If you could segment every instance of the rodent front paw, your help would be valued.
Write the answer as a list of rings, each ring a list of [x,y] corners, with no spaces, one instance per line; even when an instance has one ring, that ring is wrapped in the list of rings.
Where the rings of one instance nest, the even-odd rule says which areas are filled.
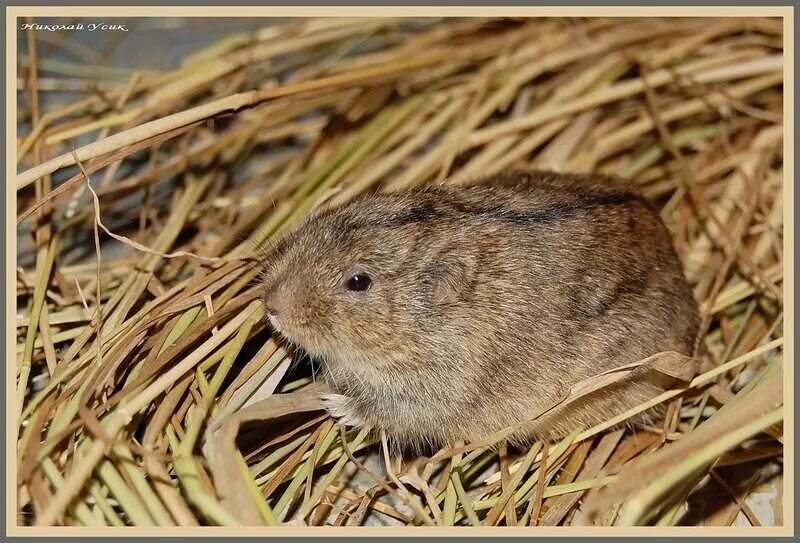
[[[358,427],[364,425],[363,421],[354,411],[352,407],[352,401],[349,397],[339,394],[326,394],[321,397],[325,408],[338,423],[350,427]]]

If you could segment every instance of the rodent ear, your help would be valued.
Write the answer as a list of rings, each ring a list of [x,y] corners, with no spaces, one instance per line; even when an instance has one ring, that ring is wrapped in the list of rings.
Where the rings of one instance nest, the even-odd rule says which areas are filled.
[[[475,268],[474,258],[470,255],[462,255],[450,253],[440,256],[435,262],[431,270],[433,279],[433,295],[435,302],[443,304],[451,304],[466,299],[473,287]]]

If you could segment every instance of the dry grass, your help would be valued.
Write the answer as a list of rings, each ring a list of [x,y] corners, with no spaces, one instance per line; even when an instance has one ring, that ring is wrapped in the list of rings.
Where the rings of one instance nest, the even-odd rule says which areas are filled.
[[[751,19],[431,20],[302,19],[229,38],[191,56],[176,71],[132,74],[94,68],[89,73],[107,82],[65,108],[42,111],[39,93],[61,88],[81,88],[83,70],[40,59],[30,33],[24,64],[63,75],[39,80],[36,69],[19,72],[27,93],[18,116],[29,126],[18,139],[17,395],[18,459],[18,523],[43,525],[358,524],[382,522],[439,525],[677,524],[701,486],[718,484],[731,498],[712,522],[732,524],[740,513],[753,525],[760,522],[745,500],[775,466],[782,467],[782,353],[783,331],[782,28],[780,20]],[[398,189],[440,179],[455,183],[516,166],[617,173],[633,180],[661,209],[703,310],[701,373],[685,387],[652,400],[670,405],[660,426],[633,431],[612,429],[633,411],[592,429],[579,428],[566,440],[517,451],[483,442],[399,462],[380,448],[381,436],[358,430],[346,432],[308,402],[310,376],[290,367],[290,354],[270,336],[247,255],[323,201],[344,202],[365,191]],[[296,414],[280,423],[243,426],[234,448],[235,429],[219,421],[256,419],[281,411]],[[212,424],[229,438],[221,468],[212,443],[202,444]],[[735,466],[745,464],[754,476],[743,483],[729,479]],[[94,142],[73,150],[71,140],[89,134]],[[294,391],[292,405],[275,393]]]

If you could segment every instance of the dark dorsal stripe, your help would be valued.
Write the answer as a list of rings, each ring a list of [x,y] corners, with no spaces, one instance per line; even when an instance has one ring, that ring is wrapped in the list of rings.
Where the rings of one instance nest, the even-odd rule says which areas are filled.
[[[450,206],[459,213],[485,219],[517,224],[542,223],[547,223],[570,218],[579,212],[607,206],[622,206],[634,201],[645,202],[641,196],[632,192],[593,194],[580,197],[574,200],[556,203],[550,206],[531,210],[514,210],[495,205],[491,207],[482,207],[463,204],[459,202],[448,202],[445,198],[442,208],[438,208],[432,203],[426,203],[378,221],[372,223],[373,226],[381,226],[390,227],[430,221],[446,215],[446,206]]]
[[[640,195],[630,192],[597,194],[580,197],[575,200],[558,203],[550,206],[532,210],[512,210],[500,207],[476,209],[460,205],[455,206],[459,211],[484,218],[517,224],[540,223],[547,223],[570,218],[579,212],[607,206],[622,206],[641,199]]]
[[[440,212],[436,209],[435,205],[430,202],[419,207],[415,207],[395,217],[393,221],[393,225],[402,225],[429,221],[439,216]]]

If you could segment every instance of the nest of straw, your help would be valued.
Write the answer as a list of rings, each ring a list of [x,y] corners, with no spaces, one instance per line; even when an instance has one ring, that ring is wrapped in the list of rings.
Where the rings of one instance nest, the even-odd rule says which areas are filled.
[[[774,19],[297,19],[234,35],[191,55],[175,71],[113,73],[118,82],[94,86],[87,97],[49,110],[41,105],[46,81],[55,88],[81,87],[82,82],[44,80],[33,34],[28,32],[20,97],[17,190],[18,229],[17,304],[17,516],[19,525],[206,525],[257,524],[366,525],[780,524],[780,494],[772,519],[758,518],[747,497],[782,479],[782,208],[782,21]],[[614,424],[635,414],[635,410],[593,428],[581,428],[562,441],[515,451],[501,444],[469,444],[425,458],[389,458],[376,436],[362,430],[346,431],[319,410],[241,427],[226,466],[241,485],[237,493],[208,459],[209,428],[255,402],[311,387],[312,377],[274,337],[264,319],[253,268],[245,257],[324,201],[344,202],[361,193],[445,180],[455,183],[514,167],[609,172],[632,179],[660,209],[703,311],[701,372],[688,384],[652,400],[668,404],[664,421],[649,427],[623,430]],[[719,503],[712,511],[697,511],[713,494]]]

